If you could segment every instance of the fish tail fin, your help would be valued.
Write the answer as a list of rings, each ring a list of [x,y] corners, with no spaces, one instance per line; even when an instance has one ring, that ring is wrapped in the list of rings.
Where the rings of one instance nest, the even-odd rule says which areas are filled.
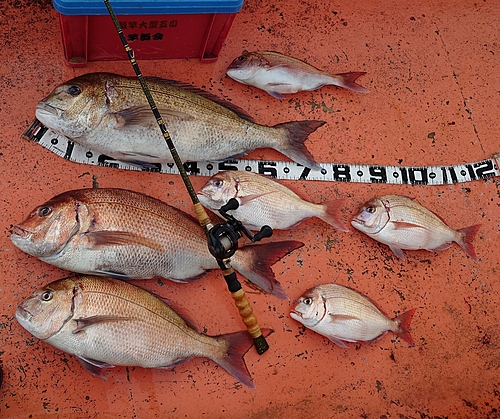
[[[458,230],[461,235],[461,239],[456,242],[462,247],[462,248],[468,256],[477,261],[477,257],[472,243],[478,231],[482,224],[477,224]]]
[[[415,346],[413,339],[409,331],[410,324],[414,314],[417,308],[413,308],[398,316],[394,319],[398,324],[398,329],[394,332],[397,336],[407,342],[411,347]]]
[[[239,381],[251,388],[255,388],[253,381],[244,359],[244,356],[253,344],[253,340],[248,331],[243,331],[221,335],[216,338],[220,341],[225,341],[228,349],[222,358],[210,358],[218,364]],[[273,331],[270,329],[262,329],[261,332],[264,337],[268,336]]]
[[[241,247],[231,259],[236,270],[251,282],[263,290],[274,295],[278,298],[288,300],[286,292],[282,286],[275,278],[274,273],[270,267],[292,251],[304,245],[301,241],[281,241]]]
[[[349,229],[344,223],[342,219],[341,209],[344,207],[348,199],[344,198],[330,201],[324,203],[325,212],[320,218],[327,223],[342,231],[348,232]]]
[[[320,170],[321,167],[315,160],[304,144],[310,134],[326,123],[325,121],[309,120],[304,121],[295,121],[278,124],[273,127],[275,128],[285,130],[286,136],[285,144],[281,144],[276,147],[277,150],[296,162],[312,169]]]
[[[364,87],[354,82],[361,76],[366,74],[366,72],[351,72],[347,73],[334,74],[336,79],[337,78],[339,82],[335,84],[346,89],[362,93],[369,93],[370,91]]]

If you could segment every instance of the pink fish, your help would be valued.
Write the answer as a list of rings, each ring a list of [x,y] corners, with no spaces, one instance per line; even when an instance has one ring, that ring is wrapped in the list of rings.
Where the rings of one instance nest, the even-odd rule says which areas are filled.
[[[235,59],[227,69],[227,75],[237,81],[264,90],[272,96],[279,99],[284,99],[283,94],[290,94],[299,92],[316,90],[325,85],[334,85],[358,92],[368,94],[369,90],[355,83],[355,79],[367,73],[363,72],[351,72],[331,75],[295,58],[289,57],[276,52],[265,51],[259,52],[250,52],[244,51],[242,55]]]
[[[344,342],[372,341],[381,338],[390,330],[400,338],[404,340],[411,346],[415,346],[409,330],[410,323],[416,309],[412,309],[392,319],[381,310],[367,297],[350,288],[335,284],[327,284],[318,286],[307,291],[300,297],[290,316],[308,328],[328,338],[339,347],[347,348]]]
[[[466,254],[475,260],[477,259],[472,242],[481,224],[475,225],[458,230],[454,230],[448,226],[435,214],[407,197],[395,195],[389,195],[371,199],[365,203],[353,219],[351,225],[376,240],[389,246],[399,258],[404,260],[403,249],[412,250],[425,249],[431,251],[444,250],[450,247],[452,242],[459,244]]]
[[[318,217],[338,229],[344,231],[348,230],[341,218],[341,209],[345,203],[346,199],[336,199],[320,204],[309,202],[301,198],[290,189],[268,177],[245,171],[225,171],[214,174],[199,192],[198,196],[202,204],[213,211],[217,211],[233,197],[239,202],[239,208],[231,212],[246,227],[251,230],[259,230],[262,226],[267,225],[274,229],[288,229],[311,217]]]

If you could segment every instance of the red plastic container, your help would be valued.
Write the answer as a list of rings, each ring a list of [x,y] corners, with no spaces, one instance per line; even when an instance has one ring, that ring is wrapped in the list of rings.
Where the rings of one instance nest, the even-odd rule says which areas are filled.
[[[111,4],[121,25],[125,36],[137,59],[200,58],[202,62],[210,62],[216,60],[237,13],[242,8],[243,0],[231,1],[191,1],[187,0],[166,2],[149,1],[127,2],[120,1],[117,5]],[[91,0],[83,1],[68,0],[60,1],[54,0],[54,7],[59,12],[59,16],[65,59],[70,67],[83,67],[90,61],[113,60],[127,60],[127,55],[112,21],[103,2]],[[167,11],[182,12],[172,14]]]

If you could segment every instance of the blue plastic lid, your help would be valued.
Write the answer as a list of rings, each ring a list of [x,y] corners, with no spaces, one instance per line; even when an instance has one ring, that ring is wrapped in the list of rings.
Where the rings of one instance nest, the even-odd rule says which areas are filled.
[[[110,0],[110,4],[116,15],[154,15],[177,14],[229,13],[236,13],[240,11],[244,0],[138,0],[134,1],[128,0]],[[53,5],[56,11],[64,15],[108,15],[108,10],[103,0],[53,0]]]

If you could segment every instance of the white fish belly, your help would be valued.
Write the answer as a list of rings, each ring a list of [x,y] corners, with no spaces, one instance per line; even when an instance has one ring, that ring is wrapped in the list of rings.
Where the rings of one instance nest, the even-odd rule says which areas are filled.
[[[202,275],[209,269],[217,268],[214,258],[209,255],[207,249],[207,255],[198,255],[181,243],[170,251],[161,252],[139,245],[130,246],[126,245],[118,246],[109,245],[94,250],[77,246],[68,246],[63,253],[58,254],[54,257],[41,259],[62,269],[87,274],[111,275],[115,274],[131,278],[144,279],[159,277],[176,281],[184,281]]]
[[[444,244],[452,241],[456,238],[453,230],[449,231],[442,229],[438,230],[434,230],[424,227],[413,227],[406,229],[394,229],[390,222],[380,233],[369,235],[373,238],[385,244],[394,245],[402,249],[413,250],[423,249],[432,250],[437,248]]]
[[[359,319],[335,319],[327,325],[320,325],[313,329],[317,332],[327,337],[331,337],[350,342],[363,341],[370,341],[375,339],[392,328],[393,326],[391,320],[377,320],[371,319],[367,321]]]

